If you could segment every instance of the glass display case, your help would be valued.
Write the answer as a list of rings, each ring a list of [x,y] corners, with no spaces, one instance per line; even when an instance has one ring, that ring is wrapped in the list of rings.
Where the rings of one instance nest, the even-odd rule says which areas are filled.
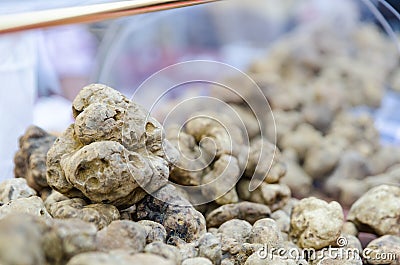
[[[400,78],[399,5],[396,1],[372,0],[228,0],[89,23],[36,29],[0,35],[0,121],[0,180],[25,179],[25,183],[0,184],[0,265],[6,249],[2,250],[2,209],[12,202],[37,196],[41,209],[56,221],[48,223],[58,232],[57,219],[68,219],[72,216],[95,225],[89,232],[88,249],[71,253],[65,249],[59,264],[76,265],[104,259],[113,264],[121,260],[130,264],[144,264],[149,258],[155,264],[262,264],[263,254],[289,264],[332,264],[338,260],[324,250],[357,249],[357,257],[340,257],[340,264],[377,264],[377,253],[396,253],[386,257],[386,264],[398,264],[400,225]],[[0,15],[39,10],[105,3],[114,1],[25,1],[24,5],[5,0],[0,7]],[[3,194],[21,184],[27,192],[12,199]],[[314,250],[317,257],[308,255],[286,256],[293,249],[297,251]],[[41,259],[51,262],[55,254],[44,247]],[[270,247],[284,249],[279,253],[268,253]],[[371,250],[376,260],[360,250]],[[127,246],[133,249],[132,254],[123,249]]]

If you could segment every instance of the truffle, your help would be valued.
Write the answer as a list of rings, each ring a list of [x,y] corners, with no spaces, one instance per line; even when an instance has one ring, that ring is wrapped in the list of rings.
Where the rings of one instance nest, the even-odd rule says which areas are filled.
[[[29,186],[39,192],[48,187],[46,176],[46,156],[48,151],[56,139],[56,137],[47,133],[46,131],[36,126],[29,126],[24,135],[19,138],[19,148],[14,157],[14,164],[15,162],[14,173],[16,178],[25,178]]]
[[[162,126],[155,120],[141,107],[130,101],[120,93],[104,85],[94,84],[83,88],[73,102],[73,109],[75,121],[56,141],[49,151],[47,157],[47,181],[52,188],[69,197],[79,197],[86,198],[95,203],[109,203],[121,208],[126,208],[143,199],[147,191],[152,192],[166,184],[169,174],[169,163],[167,159],[174,160],[175,151],[162,136]],[[170,147],[163,149],[164,144]]]

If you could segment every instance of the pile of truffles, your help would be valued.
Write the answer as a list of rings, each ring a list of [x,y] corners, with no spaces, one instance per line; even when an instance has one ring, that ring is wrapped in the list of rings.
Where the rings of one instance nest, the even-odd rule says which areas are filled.
[[[314,196],[337,200],[346,208],[350,207],[358,198],[372,188],[382,184],[399,185],[398,164],[400,164],[400,147],[381,144],[378,130],[375,126],[371,112],[381,104],[382,98],[388,86],[396,89],[392,81],[394,75],[398,75],[400,65],[397,56],[398,52],[392,40],[388,39],[376,26],[360,23],[355,27],[344,31],[338,29],[333,25],[317,25],[299,29],[289,33],[271,45],[265,58],[260,58],[253,62],[247,73],[259,86],[268,100],[274,117],[268,117],[267,126],[263,129],[269,140],[277,144],[286,165],[286,175],[280,179],[280,183],[288,185],[295,198],[303,198]],[[226,101],[236,108],[241,106],[241,112],[247,128],[252,128],[251,113],[239,97],[227,97]],[[240,91],[247,98],[258,96],[251,94],[254,89],[243,86]],[[251,138],[250,143],[259,141]]]
[[[354,31],[338,35],[334,29],[316,28],[295,32],[271,47],[268,57],[254,62],[248,74],[258,83],[271,104],[275,120],[267,120],[267,128],[260,128],[256,119],[244,103],[234,98],[225,101],[243,118],[246,131],[223,113],[213,112],[211,120],[200,116],[187,122],[182,128],[174,126],[165,129],[144,109],[110,87],[94,84],[83,88],[72,104],[75,121],[57,138],[37,127],[30,127],[20,139],[20,149],[15,156],[15,178],[0,183],[0,265],[7,265],[151,265],[228,265],[293,264],[323,265],[400,264],[400,148],[380,145],[378,133],[369,114],[355,114],[351,108],[361,105],[378,106],[386,80],[390,80],[397,63],[392,61],[390,42],[370,25],[360,25]],[[248,189],[253,177],[262,181],[255,190]],[[332,248],[353,255],[331,256]],[[312,249],[315,255],[303,255]]]

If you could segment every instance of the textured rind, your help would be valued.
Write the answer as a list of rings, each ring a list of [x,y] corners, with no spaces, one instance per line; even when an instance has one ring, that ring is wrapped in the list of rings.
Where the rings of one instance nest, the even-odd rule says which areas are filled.
[[[96,240],[97,249],[105,252],[117,249],[124,249],[129,251],[135,253],[141,252],[144,248],[146,243],[146,232],[144,227],[138,223],[132,221],[126,220],[116,220],[111,223],[106,227],[101,230],[97,233]]]
[[[45,205],[48,210],[50,214],[53,218],[65,219],[70,218],[77,218],[87,222],[92,223],[99,229],[103,228],[110,224],[111,222],[120,218],[120,214],[118,210],[115,206],[108,204],[91,204],[87,205],[86,201],[80,198],[76,198],[70,199],[66,197],[58,201],[53,201],[53,196],[45,200]]]
[[[132,217],[133,220],[150,220],[161,224],[165,227],[167,234],[167,240],[172,237],[177,237],[182,239],[188,243],[197,239],[206,232],[206,224],[205,219],[202,214],[194,209],[189,202],[184,199],[172,185],[166,185],[152,195],[148,195],[135,206],[137,207]]]
[[[25,178],[29,186],[38,192],[39,192],[48,187],[46,176],[46,154],[56,139],[56,137],[47,133],[46,131],[36,126],[29,126],[24,135],[19,138],[19,148],[14,157],[14,174],[16,178]]]
[[[73,111],[75,122],[58,138],[50,149],[47,156],[47,181],[50,187],[71,198],[78,197],[87,199],[94,203],[105,203],[114,205],[122,209],[127,208],[144,198],[146,192],[150,193],[166,185],[169,175],[170,158],[172,162],[177,160],[177,152],[162,136],[162,127],[144,108],[131,102],[120,93],[107,86],[97,84],[93,84],[83,88],[73,102]]]
[[[4,181],[0,183],[0,202],[2,203],[6,203],[16,199],[23,198],[27,198],[36,195],[36,191],[32,189],[32,188],[28,186],[26,180],[22,178],[15,178],[13,179],[9,179]]]
[[[372,232],[381,235],[389,234],[400,236],[400,213],[399,209],[400,201],[400,188],[396,186],[381,185],[371,189],[353,204],[348,214],[347,219],[355,224],[360,232]]]
[[[234,219],[242,219],[247,221],[252,224],[258,220],[270,216],[271,212],[270,208],[267,206],[262,204],[243,201],[244,202],[240,202],[233,204],[228,204],[221,206],[214,210],[209,213],[206,217],[208,227],[217,227],[227,221]]]
[[[298,204],[294,206],[291,216],[291,220],[290,237],[302,248],[313,248],[317,250],[330,245],[335,245],[336,241],[340,234],[344,218],[341,206],[335,201],[328,203],[322,200],[312,197],[311,197],[300,200]]]

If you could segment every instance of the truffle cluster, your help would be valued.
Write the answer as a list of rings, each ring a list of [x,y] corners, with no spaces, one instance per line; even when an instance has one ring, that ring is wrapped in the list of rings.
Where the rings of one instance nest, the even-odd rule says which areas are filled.
[[[184,265],[341,264],[400,264],[400,148],[381,145],[371,117],[365,114],[354,115],[349,108],[362,104],[378,106],[386,77],[392,77],[396,63],[391,60],[389,43],[373,26],[362,25],[347,35],[335,36],[336,31],[326,28],[294,33],[271,47],[268,58],[259,60],[252,65],[249,75],[258,82],[271,103],[275,120],[269,120],[266,128],[260,128],[256,119],[243,103],[234,99],[227,100],[243,120],[248,137],[247,141],[240,126],[221,113],[213,114],[216,119],[193,118],[181,128],[169,127],[164,139],[162,126],[142,108],[107,86],[96,84],[83,88],[73,103],[74,123],[57,138],[36,127],[30,127],[20,141],[20,148],[15,157],[15,178],[0,183],[0,264],[9,265],[89,265],[96,264],[119,265]],[[368,256],[331,256],[332,248],[347,254],[368,249]],[[177,185],[195,187],[214,182],[205,189],[199,189],[199,194],[189,194]],[[206,204],[193,206],[192,201],[200,196],[208,199]],[[263,180],[255,190],[248,189],[253,178]],[[315,250],[315,255],[292,255],[310,249]],[[275,129],[277,147],[272,143]]]

